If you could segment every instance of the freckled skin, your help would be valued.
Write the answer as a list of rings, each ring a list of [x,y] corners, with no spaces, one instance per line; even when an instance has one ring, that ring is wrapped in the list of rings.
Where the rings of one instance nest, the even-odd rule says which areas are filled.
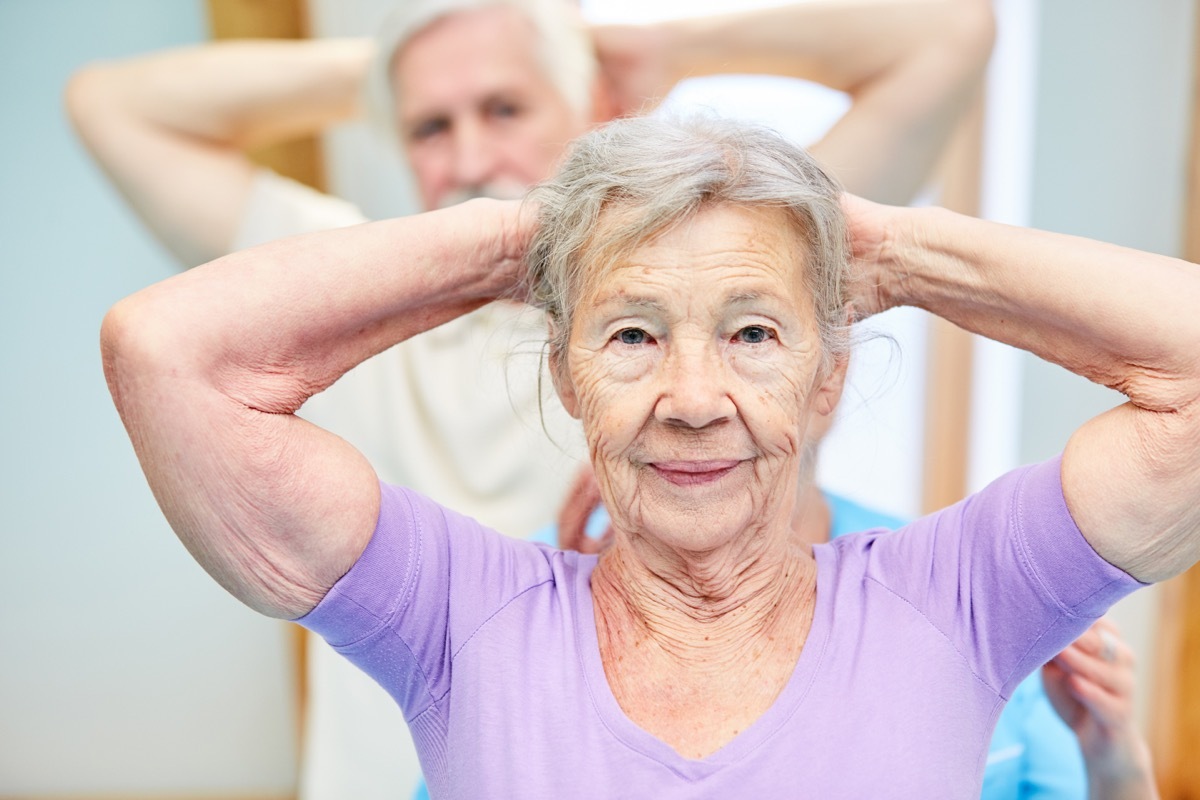
[[[725,745],[769,709],[792,673],[811,625],[816,572],[809,550],[791,532],[804,444],[811,420],[824,420],[837,405],[845,364],[822,375],[818,333],[803,279],[803,247],[783,211],[715,206],[638,248],[606,274],[578,307],[564,359],[556,356],[555,375],[565,407],[582,420],[601,494],[612,517],[615,540],[591,575],[601,657],[613,696],[631,720],[687,757],[702,758]]]

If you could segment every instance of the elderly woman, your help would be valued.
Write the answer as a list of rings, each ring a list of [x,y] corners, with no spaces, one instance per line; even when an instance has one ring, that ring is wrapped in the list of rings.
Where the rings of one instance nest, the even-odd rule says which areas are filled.
[[[108,381],[155,494],[182,541],[217,580],[254,609],[307,624],[382,683],[406,711],[434,797],[728,796],[763,797],[967,797],[976,793],[991,726],[1012,689],[1128,591],[1179,572],[1200,558],[1199,275],[1185,262],[1072,238],[1002,227],[936,210],[891,209],[844,196],[804,153],[771,134],[732,123],[636,121],[608,126],[580,142],[556,182],[540,190],[537,217],[521,205],[482,200],[430,214],[300,237],[227,257],[142,291],[110,311],[102,336]],[[1060,459],[1016,471],[964,502],[890,534],[847,536],[808,551],[790,535],[807,426],[832,410],[841,389],[850,321],[902,304],[919,305],[973,330],[1025,348],[1125,392],[1131,401],[1083,426]],[[519,296],[545,308],[550,324],[550,370],[563,405],[582,422],[616,541],[599,559],[511,540],[407,490],[379,484],[365,459],[342,441],[293,415],[303,402],[367,356],[488,302]],[[862,274],[849,283],[847,240]]]

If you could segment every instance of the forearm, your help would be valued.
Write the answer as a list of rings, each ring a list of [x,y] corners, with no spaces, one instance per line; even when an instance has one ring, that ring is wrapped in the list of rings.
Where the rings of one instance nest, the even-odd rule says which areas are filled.
[[[90,152],[134,210],[186,268],[228,253],[241,220],[240,216],[252,184],[254,167],[242,149],[316,130],[353,114],[371,45],[354,39],[304,42],[231,42],[164,52],[123,61],[89,66],[74,76],[67,89],[67,105],[76,128]]]
[[[659,25],[671,74],[677,78],[730,73],[772,74],[807,79],[854,94],[906,61],[933,47],[962,47],[961,37],[990,37],[990,17],[986,3],[970,0],[827,0],[759,10],[665,22]]]
[[[1193,312],[1200,300],[1200,270],[1189,262],[1081,238],[1002,225],[934,208],[889,210],[895,224],[881,250],[883,257],[863,279],[879,287],[881,306],[916,305],[974,332],[1024,349],[1127,395],[1137,407],[1155,411],[1178,411],[1195,402],[1200,391],[1196,345],[1200,338],[1200,320]]]
[[[354,365],[396,343],[485,304],[513,287],[519,275],[519,259],[493,259],[510,218],[517,218],[511,204],[477,200],[451,209],[289,238],[230,255],[139,292],[120,304],[152,329],[170,361],[186,357],[197,374],[225,392],[240,392],[244,404],[274,413],[292,413],[310,395],[321,391]]]
[[[1144,739],[1133,732],[1125,741],[1112,743],[1111,749],[1106,753],[1085,754],[1089,800],[1157,800],[1159,795],[1155,781],[1149,750]]]
[[[173,529],[205,569],[246,604],[274,616],[295,617],[307,611],[357,558],[372,531],[378,490],[370,466],[348,444],[293,415],[303,402],[368,356],[511,291],[521,270],[512,239],[516,216],[509,204],[475,201],[445,211],[287,239],[226,257],[143,290],[115,306],[105,319],[101,343],[109,386],[151,486]]]
[[[877,287],[865,306],[916,305],[981,335],[1025,349],[1089,379],[1120,391],[1131,401],[1087,422],[1072,438],[1063,460],[1063,486],[1073,517],[1100,555],[1143,581],[1162,580],[1200,559],[1200,518],[1195,487],[1200,485],[1200,347],[1200,267],[1179,260],[1079,238],[990,223],[936,209],[895,209],[882,212],[890,221],[874,242],[856,241],[856,251],[866,267],[865,285]]]
[[[68,101],[85,137],[91,125],[114,115],[217,145],[246,148],[313,132],[358,113],[360,90],[374,46],[367,40],[332,39],[300,41],[251,40],[224,42],[157,53],[125,60],[91,65],[75,76]]]
[[[989,4],[983,0],[850,0],[846,2],[821,2],[666,24],[674,79],[718,72],[753,72],[805,78],[851,94],[852,107],[811,150],[821,163],[838,177],[848,191],[881,202],[906,204],[926,182],[952,132],[980,86],[992,46],[994,22]]]

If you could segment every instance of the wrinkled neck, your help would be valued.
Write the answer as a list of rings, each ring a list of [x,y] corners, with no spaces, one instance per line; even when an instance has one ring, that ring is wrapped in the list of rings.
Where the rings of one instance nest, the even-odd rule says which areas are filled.
[[[720,553],[664,554],[634,537],[618,535],[617,542],[602,557],[591,578],[598,624],[604,635],[625,647],[651,644],[663,656],[681,666],[720,670],[727,664],[743,662],[747,655],[756,657],[778,637],[786,639],[807,630],[815,597],[816,567],[807,547],[794,543],[791,529],[781,527],[776,532],[748,532],[744,546]]]

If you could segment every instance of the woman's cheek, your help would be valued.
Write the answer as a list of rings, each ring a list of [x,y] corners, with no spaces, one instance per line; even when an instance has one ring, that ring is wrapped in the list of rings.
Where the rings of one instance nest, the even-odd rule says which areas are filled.
[[[649,355],[610,354],[602,351],[579,360],[573,378],[587,436],[590,441],[602,436],[608,441],[619,440],[624,429],[640,430],[653,404],[639,389],[639,384],[646,387],[651,382],[640,380],[651,372],[653,361]]]
[[[749,365],[744,359],[738,370],[740,386],[735,400],[747,428],[760,451],[769,456],[780,458],[792,457],[800,452],[802,438],[795,420],[806,409],[805,383],[795,378],[796,372],[785,365],[765,365],[760,361]]]

